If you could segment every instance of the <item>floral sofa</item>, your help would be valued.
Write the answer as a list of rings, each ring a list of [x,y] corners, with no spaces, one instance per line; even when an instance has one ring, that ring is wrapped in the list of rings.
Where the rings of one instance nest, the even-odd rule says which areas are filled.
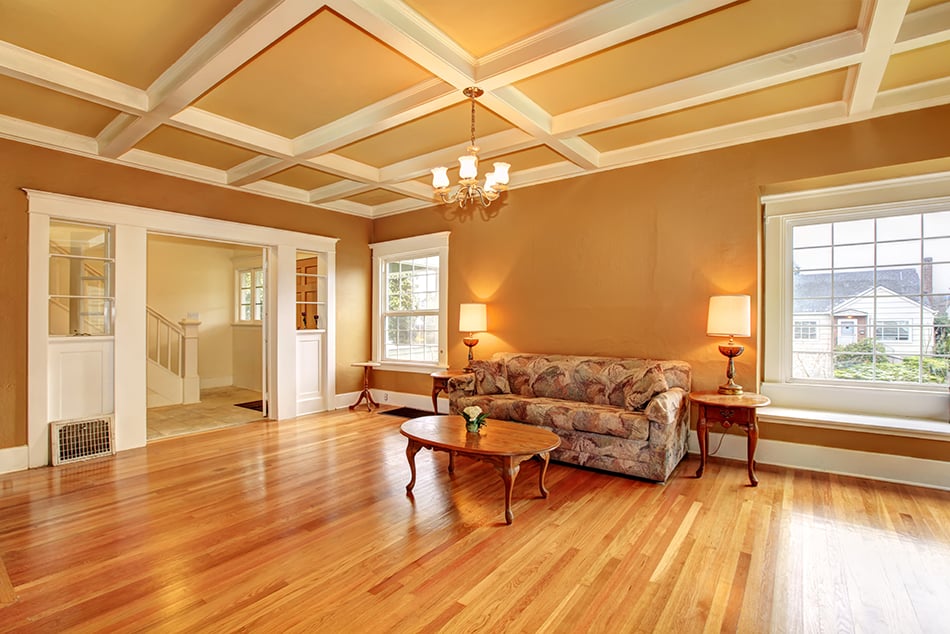
[[[497,353],[489,360],[474,360],[471,365],[473,372],[451,378],[448,382],[450,411],[457,414],[467,406],[478,405],[491,418],[515,421],[549,428],[561,438],[561,446],[551,454],[555,460],[664,482],[686,453],[689,416],[687,397],[691,380],[691,368],[686,362],[627,358],[507,353]]]

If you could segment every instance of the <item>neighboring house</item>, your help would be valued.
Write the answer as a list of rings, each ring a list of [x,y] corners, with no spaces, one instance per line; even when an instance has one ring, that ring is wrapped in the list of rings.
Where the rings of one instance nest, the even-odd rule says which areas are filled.
[[[797,377],[830,377],[833,371],[832,354],[837,347],[858,343],[873,338],[877,344],[882,345],[893,362],[907,356],[929,355],[934,353],[934,320],[937,315],[946,314],[946,302],[932,296],[931,279],[926,270],[922,280],[916,268],[909,267],[898,269],[836,271],[833,278],[830,272],[813,273],[796,271],[794,275],[793,354]]]

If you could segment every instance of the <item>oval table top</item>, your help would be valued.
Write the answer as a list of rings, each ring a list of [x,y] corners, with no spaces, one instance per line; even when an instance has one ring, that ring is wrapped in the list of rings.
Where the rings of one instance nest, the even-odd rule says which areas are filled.
[[[546,429],[525,424],[486,418],[486,424],[479,433],[470,433],[466,431],[463,417],[459,415],[435,415],[409,419],[401,425],[401,434],[425,445],[472,454],[491,456],[508,456],[529,455],[548,452],[560,446],[560,439],[552,432]]]

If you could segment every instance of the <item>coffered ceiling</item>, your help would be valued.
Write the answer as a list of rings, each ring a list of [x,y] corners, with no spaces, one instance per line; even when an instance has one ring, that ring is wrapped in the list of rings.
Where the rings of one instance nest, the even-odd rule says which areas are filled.
[[[434,205],[429,170],[436,165],[452,165],[468,145],[470,111],[462,89],[475,84],[485,91],[477,106],[477,140],[483,165],[499,159],[512,163],[509,197],[529,185],[950,102],[950,2],[923,0],[485,0],[475,3],[452,0],[173,0],[0,0],[0,136],[346,213],[377,217]]]

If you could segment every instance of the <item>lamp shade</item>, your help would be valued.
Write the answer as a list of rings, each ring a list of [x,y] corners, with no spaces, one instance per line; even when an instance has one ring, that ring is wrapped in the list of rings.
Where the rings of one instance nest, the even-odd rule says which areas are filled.
[[[460,305],[459,331],[472,333],[477,332],[485,332],[487,329],[487,308],[485,304],[477,303],[466,303]]]
[[[709,302],[707,326],[707,335],[713,336],[748,337],[751,333],[751,322],[750,295],[719,295],[710,297]]]

